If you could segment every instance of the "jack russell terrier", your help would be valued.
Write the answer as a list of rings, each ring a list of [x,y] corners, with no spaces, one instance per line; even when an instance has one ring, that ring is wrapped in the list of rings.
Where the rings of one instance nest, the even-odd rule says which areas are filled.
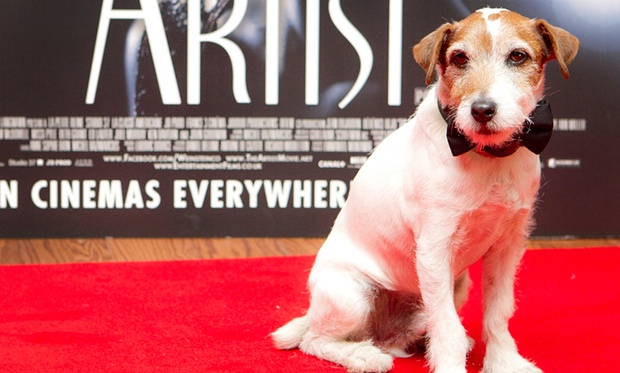
[[[532,215],[540,179],[539,154],[548,142],[553,124],[550,107],[543,99],[545,64],[555,58],[564,77],[570,76],[567,67],[577,53],[579,41],[568,32],[539,19],[529,19],[508,10],[484,8],[459,22],[445,24],[424,38],[413,49],[414,59],[426,72],[426,84],[438,77],[412,118],[377,147],[353,180],[347,201],[320,251],[309,276],[310,306],[306,315],[291,321],[271,335],[278,349],[299,348],[306,353],[342,365],[352,372],[385,372],[392,368],[394,356],[405,356],[423,347],[431,370],[437,373],[466,373],[466,357],[472,346],[457,312],[467,299],[470,283],[468,267],[477,260],[482,259],[483,276],[482,280],[484,312],[483,337],[486,346],[483,373],[517,372],[524,373],[542,372],[534,364],[520,355],[507,327],[514,310],[514,278],[532,227]]]

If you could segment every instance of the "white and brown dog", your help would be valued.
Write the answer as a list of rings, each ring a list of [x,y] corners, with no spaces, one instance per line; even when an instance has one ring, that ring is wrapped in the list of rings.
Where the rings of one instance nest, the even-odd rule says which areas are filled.
[[[520,355],[508,329],[508,321],[514,311],[513,285],[516,271],[524,250],[524,242],[532,227],[532,214],[540,178],[539,153],[547,142],[552,121],[543,98],[545,64],[556,58],[563,75],[568,78],[567,66],[577,53],[579,41],[566,31],[541,20],[529,19],[508,10],[485,8],[459,22],[445,24],[424,38],[413,50],[415,59],[426,71],[427,85],[437,73],[438,79],[409,122],[389,136],[378,146],[352,182],[348,199],[318,255],[309,277],[310,307],[306,315],[293,320],[272,334],[276,347],[282,349],[300,348],[304,352],[342,365],[352,372],[384,372],[391,369],[394,356],[407,355],[415,345],[425,344],[428,361],[433,372],[457,373],[466,371],[466,357],[471,346],[457,312],[466,300],[470,282],[466,269],[476,261],[482,258],[484,311],[483,338],[487,345],[483,372],[541,372],[535,365]],[[540,128],[536,127],[536,116],[543,117]]]

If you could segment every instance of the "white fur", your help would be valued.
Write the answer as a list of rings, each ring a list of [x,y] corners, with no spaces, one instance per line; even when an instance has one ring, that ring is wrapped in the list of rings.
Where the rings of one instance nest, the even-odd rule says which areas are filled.
[[[477,11],[477,12],[481,13],[487,24],[487,28],[491,36],[494,40],[500,37],[500,33],[501,27],[500,28],[501,21],[497,20],[493,21],[489,19],[489,16],[500,13],[506,11],[506,9],[496,8],[484,8]]]
[[[295,319],[272,334],[277,348],[286,349],[298,347],[305,352],[342,365],[352,372],[385,372],[392,368],[392,356],[404,356],[407,346],[425,340],[430,368],[437,373],[465,373],[466,357],[471,345],[457,313],[465,301],[469,287],[467,268],[482,257],[483,265],[484,322],[483,337],[487,345],[484,372],[541,372],[534,365],[519,355],[508,329],[508,320],[514,312],[513,281],[531,226],[531,216],[540,178],[539,158],[523,147],[507,158],[493,158],[474,151],[453,158],[447,145],[446,125],[437,107],[438,94],[443,85],[441,75],[436,86],[432,86],[412,119],[382,142],[353,180],[348,199],[318,255],[309,277],[310,307],[306,315]],[[499,102],[502,131],[515,132],[543,94],[541,89],[516,93],[505,70],[498,68],[492,79],[495,83],[484,94]],[[378,307],[381,294],[410,297],[411,309],[403,320],[410,320],[410,324],[399,330],[399,338],[379,340],[371,324],[382,315]],[[463,115],[459,108],[458,121],[468,123],[473,119]],[[506,51],[498,51],[504,60]]]

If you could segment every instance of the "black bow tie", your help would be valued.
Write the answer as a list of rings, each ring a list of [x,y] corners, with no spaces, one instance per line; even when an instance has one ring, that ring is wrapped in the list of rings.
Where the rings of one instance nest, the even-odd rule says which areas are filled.
[[[530,120],[525,121],[523,131],[517,138],[500,147],[484,146],[484,152],[497,157],[505,157],[514,153],[520,146],[524,146],[535,154],[540,154],[544,149],[548,143],[551,137],[553,128],[553,117],[550,105],[547,101],[541,100],[537,105],[533,112],[529,115]],[[462,134],[454,124],[455,110],[443,107],[438,100],[438,105],[442,116],[448,125],[447,132],[447,138],[452,153],[454,157],[464,154],[476,147],[472,144],[467,137]]]

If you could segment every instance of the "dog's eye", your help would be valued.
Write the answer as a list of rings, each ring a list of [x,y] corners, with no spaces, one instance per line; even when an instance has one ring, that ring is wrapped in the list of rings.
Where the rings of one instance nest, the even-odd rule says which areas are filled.
[[[469,60],[469,59],[465,53],[461,52],[455,54],[452,59],[453,63],[459,67],[465,67],[467,64]]]
[[[528,55],[524,52],[519,50],[516,50],[511,52],[508,58],[509,63],[513,64],[514,65],[518,65],[522,63],[528,59]]]

